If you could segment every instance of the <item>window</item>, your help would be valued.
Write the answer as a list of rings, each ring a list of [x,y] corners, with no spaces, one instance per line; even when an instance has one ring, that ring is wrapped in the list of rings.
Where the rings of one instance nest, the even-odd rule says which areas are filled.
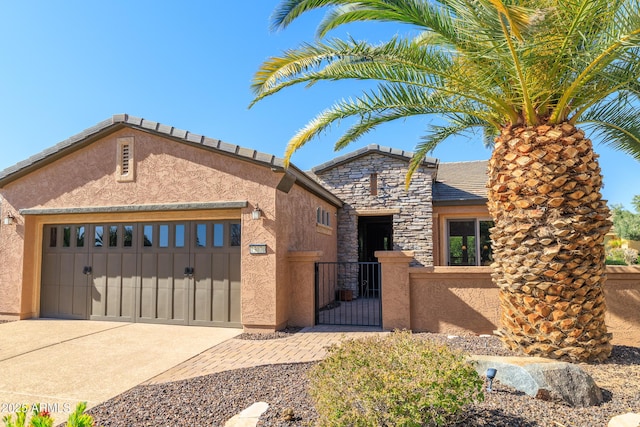
[[[222,223],[214,223],[213,226],[213,246],[216,247],[223,247],[224,245],[224,224]]]
[[[183,248],[185,245],[185,225],[183,224],[176,224],[175,227],[175,247],[178,248]]]
[[[116,170],[117,180],[120,182],[130,182],[134,180],[134,137],[117,138],[117,166]]]
[[[109,226],[109,247],[117,247],[118,245],[118,226],[116,225],[111,225],[113,226]]]
[[[241,244],[241,224],[237,223],[233,223],[231,224],[230,225],[230,246],[240,246]]]
[[[196,241],[195,243],[196,247],[206,247],[207,245],[207,224],[197,224],[196,227]]]
[[[447,224],[447,264],[451,266],[483,266],[490,265],[493,260],[491,242],[489,233],[489,229],[493,226],[493,222],[489,220],[471,218],[465,219],[448,220]]]
[[[159,227],[158,233],[159,247],[164,248],[168,248],[169,246],[169,225],[167,224],[160,224]]]
[[[94,231],[94,247],[103,247],[104,226],[95,226]]]
[[[371,173],[370,176],[370,195],[374,196],[378,194],[378,177],[377,173]]]
[[[132,247],[133,245],[133,240],[134,230],[133,225],[125,225],[124,227],[123,246],[126,247]]]
[[[316,219],[318,224],[324,225],[329,227],[330,225],[330,213],[319,207],[318,206],[316,213]]]

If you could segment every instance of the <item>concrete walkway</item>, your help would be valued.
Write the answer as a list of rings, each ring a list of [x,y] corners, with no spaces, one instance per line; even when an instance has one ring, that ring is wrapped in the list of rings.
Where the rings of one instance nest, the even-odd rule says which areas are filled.
[[[89,321],[40,319],[13,322],[0,324],[0,419],[6,412],[13,412],[18,405],[39,403],[51,412],[56,421],[66,419],[67,414],[79,401],[87,401],[90,407],[115,396],[138,384],[156,376],[204,351],[242,333],[239,329]]]
[[[156,384],[181,380],[228,370],[271,364],[306,362],[320,360],[326,356],[328,347],[343,340],[383,333],[377,328],[328,326],[318,326],[310,328],[306,328],[290,337],[266,340],[251,340],[231,339],[211,348],[192,358],[145,382],[145,384]]]
[[[347,339],[382,333],[378,328],[326,327],[321,326],[305,329],[286,338],[263,340],[231,339],[243,331],[239,329],[91,321],[40,319],[13,322],[0,324],[0,418],[7,413],[15,411],[19,405],[39,403],[42,408],[50,411],[57,423],[63,421],[79,401],[86,401],[92,407],[139,384],[155,384],[180,380],[222,371],[268,364],[306,362],[319,360],[325,357],[329,346]],[[238,422],[246,423],[256,417],[239,417]]]

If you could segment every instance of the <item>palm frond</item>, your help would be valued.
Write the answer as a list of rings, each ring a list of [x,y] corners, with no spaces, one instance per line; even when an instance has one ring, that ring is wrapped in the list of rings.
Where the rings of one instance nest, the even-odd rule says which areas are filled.
[[[413,175],[421,165],[424,158],[427,154],[431,152],[441,143],[450,137],[477,128],[486,129],[491,127],[488,123],[480,118],[471,115],[454,113],[447,115],[449,122],[447,126],[437,125],[430,125],[425,137],[422,138],[420,143],[417,144],[412,158],[409,164],[408,172],[405,178],[405,186],[408,188]]]
[[[593,136],[599,138],[601,143],[628,154],[640,161],[640,114],[638,114],[638,106],[640,102],[640,98],[636,95],[632,95],[628,97],[619,97],[605,100],[595,105],[583,115],[580,121],[586,128],[591,130]]]
[[[357,22],[393,22],[414,27],[417,31],[374,46],[353,39],[320,41],[287,51],[281,56],[268,59],[256,74],[252,87],[256,96],[252,104],[289,86],[302,84],[311,85],[321,81],[353,79],[381,83],[375,93],[365,90],[352,100],[340,102],[319,115],[293,138],[288,152],[343,118],[358,119],[336,142],[338,149],[382,124],[405,116],[441,114],[450,120],[449,127],[429,127],[428,141],[441,142],[449,132],[464,131],[472,125],[484,129],[484,143],[490,145],[499,127],[516,124],[535,125],[540,123],[555,124],[563,122],[583,123],[601,134],[606,142],[636,157],[640,130],[629,100],[638,101],[640,90],[640,0],[283,0],[272,16],[273,28],[284,28],[304,13],[325,7],[327,12],[318,28],[319,38],[336,28]]]

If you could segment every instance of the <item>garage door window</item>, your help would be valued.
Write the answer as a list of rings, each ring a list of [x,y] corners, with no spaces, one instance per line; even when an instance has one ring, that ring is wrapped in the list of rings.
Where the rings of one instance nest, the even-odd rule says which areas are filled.
[[[50,229],[49,242],[49,247],[56,247],[57,243],[57,228],[54,227]]]
[[[71,243],[71,228],[70,226],[66,226],[64,227],[63,228],[63,247],[70,247]]]
[[[175,229],[175,247],[178,248],[183,248],[185,245],[185,225],[183,224],[176,224]]]
[[[125,225],[124,228],[124,237],[123,246],[126,247],[132,247],[133,243],[133,231],[134,229],[132,225]]]
[[[170,247],[169,246],[169,225],[165,224],[163,224],[159,226],[159,247],[164,248]]]
[[[231,237],[230,246],[240,246],[241,244],[241,224],[237,223],[233,223],[229,226],[231,227],[230,233]]]
[[[84,247],[85,233],[85,227],[83,226],[78,226],[76,229],[76,247]]]
[[[104,227],[102,226],[95,226],[94,233],[94,247],[102,247],[103,245]]]
[[[144,237],[143,235],[144,243],[144,247],[149,247],[153,246],[153,226],[151,225],[145,225],[143,228]]]
[[[205,224],[197,224],[196,227],[196,246],[199,247],[206,247],[207,245],[207,225]]]
[[[118,226],[110,226],[109,229],[109,247],[117,247],[118,245]]]
[[[216,247],[223,247],[224,245],[224,224],[222,223],[214,223],[213,226],[213,246]]]

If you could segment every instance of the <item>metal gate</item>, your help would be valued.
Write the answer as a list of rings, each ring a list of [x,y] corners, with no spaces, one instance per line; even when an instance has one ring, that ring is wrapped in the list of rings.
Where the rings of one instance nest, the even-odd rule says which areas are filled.
[[[317,262],[315,266],[315,301],[316,315],[315,321],[317,325],[382,326],[381,274],[380,263],[374,262]]]

